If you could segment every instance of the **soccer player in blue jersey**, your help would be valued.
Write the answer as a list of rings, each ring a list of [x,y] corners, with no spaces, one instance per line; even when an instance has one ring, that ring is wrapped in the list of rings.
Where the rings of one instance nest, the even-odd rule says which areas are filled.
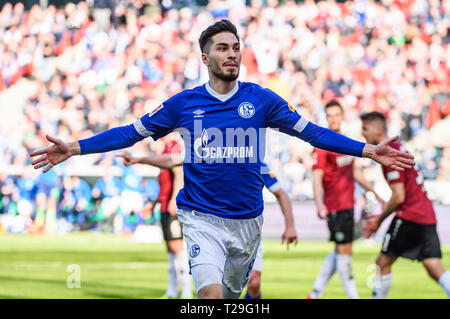
[[[147,137],[156,140],[175,130],[181,132],[185,144],[184,175],[184,187],[177,196],[178,216],[188,248],[192,275],[199,298],[238,298],[248,281],[261,237],[263,202],[262,196],[263,180],[261,174],[261,166],[265,148],[265,128],[270,127],[308,142],[316,147],[350,155],[370,158],[384,165],[401,170],[412,167],[415,163],[412,155],[393,149],[387,145],[397,138],[387,139],[376,146],[353,140],[331,130],[315,125],[304,118],[283,99],[273,92],[256,84],[237,81],[241,62],[240,43],[236,28],[229,20],[221,20],[204,30],[199,39],[203,62],[208,68],[209,82],[190,90],[184,90],[165,101],[151,113],[145,115],[132,124],[111,129],[87,139],[66,143],[54,137],[46,136],[53,146],[32,152],[31,157],[42,155],[31,163],[36,169],[44,167],[43,173],[72,156],[111,151],[126,148]]]

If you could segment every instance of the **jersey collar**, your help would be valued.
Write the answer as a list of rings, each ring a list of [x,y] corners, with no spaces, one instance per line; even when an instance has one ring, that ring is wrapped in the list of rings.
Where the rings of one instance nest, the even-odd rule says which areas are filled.
[[[230,98],[238,91],[239,87],[239,81],[236,81],[236,85],[235,86],[231,91],[226,94],[220,94],[213,90],[210,86],[209,81],[205,84],[205,87],[206,89],[209,94],[223,102],[224,102]]]

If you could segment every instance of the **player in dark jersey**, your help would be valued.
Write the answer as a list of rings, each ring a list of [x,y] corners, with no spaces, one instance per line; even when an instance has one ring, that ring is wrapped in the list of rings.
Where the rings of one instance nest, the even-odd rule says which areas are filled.
[[[192,281],[189,272],[187,256],[182,233],[182,227],[177,217],[176,197],[179,191],[183,186],[183,168],[179,166],[162,168],[158,178],[160,189],[158,199],[161,206],[161,224],[169,258],[169,285],[166,294],[166,298],[177,298],[179,294],[179,288],[181,285],[181,298],[193,298],[192,287]],[[180,144],[176,137],[174,132],[161,139],[165,145],[162,154],[179,154],[183,151]],[[152,157],[134,157],[127,155],[121,155],[124,160],[124,165],[129,166],[135,164],[148,164],[146,159]]]
[[[383,174],[392,191],[392,195],[381,214],[368,216],[364,231],[367,238],[377,231],[381,224],[391,213],[396,212],[387,232],[384,237],[381,251],[376,260],[378,269],[373,290],[373,298],[387,298],[392,282],[391,265],[400,257],[421,261],[431,277],[441,285],[446,294],[450,297],[450,272],[445,270],[441,262],[441,252],[439,239],[436,229],[436,219],[434,210],[431,202],[428,198],[423,185],[423,176],[417,165],[413,168],[402,171],[395,170],[389,167],[382,166]],[[377,144],[387,136],[387,125],[385,116],[377,111],[361,115],[362,125],[362,132],[368,143]],[[389,145],[394,149],[406,151],[405,147],[398,142],[394,142]]]
[[[314,151],[313,180],[314,196],[319,218],[327,220],[330,236],[330,240],[336,243],[335,250],[327,256],[316,280],[313,290],[307,298],[312,299],[321,298],[326,285],[333,275],[337,271],[340,277],[346,293],[349,298],[354,299],[359,298],[353,277],[352,268],[352,246],[354,231],[354,182],[358,182],[365,190],[373,192],[379,201],[383,201],[376,193],[371,184],[365,179],[361,170],[354,165],[354,157],[315,148]],[[344,118],[343,107],[336,101],[332,101],[325,105],[326,117],[331,130],[341,133],[341,124]]]
[[[261,234],[263,219],[261,215],[264,208],[262,196],[263,183],[260,174],[260,168],[266,147],[265,142],[266,128],[270,127],[308,142],[317,147],[354,156],[370,158],[378,162],[400,169],[409,168],[415,164],[411,155],[397,151],[387,146],[396,136],[375,146],[350,139],[333,131],[316,125],[300,115],[295,108],[277,94],[254,83],[238,81],[241,59],[240,41],[236,26],[227,20],[220,20],[203,31],[199,38],[202,62],[208,69],[209,82],[195,88],[182,91],[165,101],[151,113],[144,115],[133,124],[112,128],[104,132],[83,140],[66,143],[59,139],[47,135],[47,140],[54,145],[31,153],[30,157],[42,155],[31,163],[37,169],[43,167],[44,173],[73,156],[112,151],[129,147],[148,137],[157,140],[175,130],[180,131],[185,142],[186,156],[183,165],[184,185],[177,197],[178,217],[183,226],[183,234],[188,247],[192,276],[199,298],[239,298],[248,281],[252,263],[256,255]]]

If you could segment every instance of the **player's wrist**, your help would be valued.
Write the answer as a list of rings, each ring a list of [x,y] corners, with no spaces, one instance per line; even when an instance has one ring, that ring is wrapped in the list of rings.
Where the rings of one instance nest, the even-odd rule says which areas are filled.
[[[362,157],[367,158],[368,158],[372,159],[375,153],[375,145],[370,144],[366,143],[362,151]]]
[[[286,220],[285,223],[285,229],[291,229],[295,228],[294,225],[294,221],[292,220]]]
[[[319,201],[314,202],[316,203],[316,206],[318,210],[324,209],[322,208],[325,206],[323,202]]]
[[[81,154],[81,149],[80,144],[77,140],[76,142],[73,142],[67,143],[67,148],[68,146],[70,156],[79,155]]]

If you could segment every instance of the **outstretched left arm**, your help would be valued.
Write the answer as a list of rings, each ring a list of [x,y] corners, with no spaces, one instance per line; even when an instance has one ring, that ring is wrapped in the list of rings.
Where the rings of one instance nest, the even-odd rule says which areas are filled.
[[[314,146],[323,149],[339,153],[361,157],[365,157],[374,160],[382,165],[387,166],[393,169],[402,171],[406,169],[412,168],[415,164],[413,155],[406,152],[397,151],[388,145],[397,140],[398,136],[384,140],[381,144],[375,145],[359,142],[329,129],[318,126],[300,117],[299,122],[307,123],[301,125],[295,124],[294,129],[286,130],[286,133],[297,137],[308,142]],[[302,130],[296,130],[295,127],[300,127]]]
[[[369,158],[381,164],[397,170],[402,170],[411,168],[415,165],[414,156],[406,152],[397,151],[389,146],[390,143],[398,139],[398,137],[388,139],[377,145],[373,145],[360,142],[347,137],[334,131],[314,124],[298,114],[296,110],[283,99],[269,89],[263,89],[264,99],[266,106],[265,114],[266,116],[266,126],[277,129],[286,134],[297,137],[305,141],[318,148],[334,152],[343,154]]]

